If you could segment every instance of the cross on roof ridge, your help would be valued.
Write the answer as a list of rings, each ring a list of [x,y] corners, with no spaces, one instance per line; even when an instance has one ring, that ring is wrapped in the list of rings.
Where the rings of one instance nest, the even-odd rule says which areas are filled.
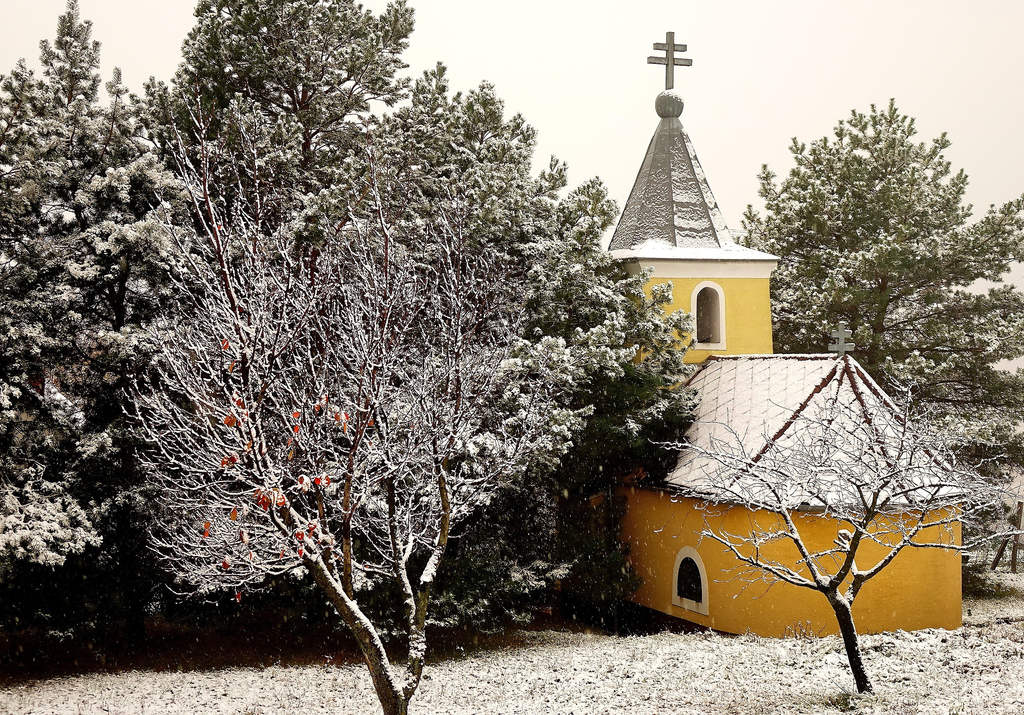
[[[856,344],[846,342],[852,335],[852,331],[849,330],[846,322],[840,322],[837,328],[832,331],[831,337],[836,341],[828,346],[828,351],[838,353],[842,358],[846,353],[856,349]]]
[[[685,44],[674,44],[674,32],[666,32],[666,39],[664,43],[653,43],[653,49],[665,51],[665,57],[648,56],[647,63],[665,65],[665,74],[666,90],[674,89],[674,66],[692,66],[692,59],[676,57],[675,52],[686,52],[687,48]]]

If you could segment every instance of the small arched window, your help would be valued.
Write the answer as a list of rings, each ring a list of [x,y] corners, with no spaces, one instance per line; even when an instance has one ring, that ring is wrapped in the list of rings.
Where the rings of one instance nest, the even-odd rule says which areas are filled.
[[[691,299],[691,312],[696,324],[696,342],[698,348],[720,350],[725,349],[725,317],[724,294],[721,287],[717,284],[706,280],[695,287]]]
[[[718,293],[711,287],[705,287],[698,292],[696,304],[696,315],[697,337],[698,343],[721,343],[720,309],[720,301]]]
[[[677,553],[675,561],[673,604],[684,609],[705,615],[709,614],[708,587],[707,574],[702,559],[694,547],[685,546]]]
[[[680,562],[677,577],[677,597],[681,599],[687,599],[695,602],[699,602],[703,600],[701,578],[699,569],[694,559],[687,557]]]

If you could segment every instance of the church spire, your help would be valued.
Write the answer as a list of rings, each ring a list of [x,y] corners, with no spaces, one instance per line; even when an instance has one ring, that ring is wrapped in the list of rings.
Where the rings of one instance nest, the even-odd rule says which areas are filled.
[[[674,91],[674,66],[692,66],[692,60],[678,57],[674,53],[686,50],[686,46],[674,42],[674,33],[666,33],[666,43],[654,43],[654,49],[665,51],[665,57],[648,57],[648,63],[666,65],[666,89],[657,96],[655,107],[660,120],[609,246],[609,250],[632,249],[651,242],[677,248],[713,249],[735,247],[692,144],[680,121],[684,104],[681,96]]]

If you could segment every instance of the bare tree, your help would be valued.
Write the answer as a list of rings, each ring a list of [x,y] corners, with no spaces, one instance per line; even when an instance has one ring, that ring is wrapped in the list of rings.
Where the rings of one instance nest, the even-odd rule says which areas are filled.
[[[464,233],[461,202],[450,197],[434,217],[396,228],[389,219],[388,206],[401,199],[399,187],[386,185],[370,157],[366,186],[355,189],[349,217],[324,246],[303,248],[284,228],[266,236],[257,226],[258,198],[234,205],[229,216],[219,210],[203,142],[198,160],[178,156],[201,231],[187,237],[167,226],[190,269],[177,279],[187,321],[164,327],[164,344],[150,380],[136,390],[137,417],[151,448],[149,464],[161,482],[165,515],[155,539],[160,553],[188,585],[200,591],[258,588],[268,577],[305,569],[314,579],[357,640],[385,713],[404,713],[419,684],[424,665],[429,597],[454,525],[489,498],[499,481],[522,471],[534,460],[555,459],[565,447],[579,415],[556,404],[573,371],[557,344],[533,345],[521,339],[515,271]],[[403,668],[389,660],[381,634],[360,603],[362,583],[388,579],[400,595],[407,649]]]
[[[898,405],[878,393],[868,419],[856,400],[841,392],[824,400],[817,409],[796,414],[781,434],[753,442],[726,425],[714,423],[711,437],[702,444],[678,445],[704,462],[686,491],[700,499],[705,515],[702,536],[721,544],[738,562],[735,577],[752,582],[782,582],[821,592],[835,613],[858,692],[873,690],[861,656],[851,607],[864,584],[891,565],[899,554],[909,549],[965,550],[976,544],[961,538],[961,527],[1003,501],[1007,491],[992,484],[959,460],[953,432],[918,427],[928,421],[914,414],[909,390]],[[712,517],[731,504],[745,507],[764,516],[755,520],[749,532],[735,533],[724,529]],[[808,538],[824,520],[838,531],[836,541],[823,547]],[[782,558],[772,545],[790,543],[798,555],[795,559]],[[872,544],[870,557],[863,547]]]

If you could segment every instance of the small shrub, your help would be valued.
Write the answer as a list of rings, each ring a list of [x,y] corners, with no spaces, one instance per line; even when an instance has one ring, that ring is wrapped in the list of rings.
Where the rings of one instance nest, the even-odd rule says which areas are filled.
[[[841,712],[851,712],[857,709],[857,705],[858,695],[849,691],[844,691],[833,695],[825,696],[823,703],[828,707],[833,708]]]
[[[962,594],[964,598],[988,600],[1003,599],[1019,595],[1017,590],[993,578],[986,562],[973,560],[964,565],[962,572]]]

